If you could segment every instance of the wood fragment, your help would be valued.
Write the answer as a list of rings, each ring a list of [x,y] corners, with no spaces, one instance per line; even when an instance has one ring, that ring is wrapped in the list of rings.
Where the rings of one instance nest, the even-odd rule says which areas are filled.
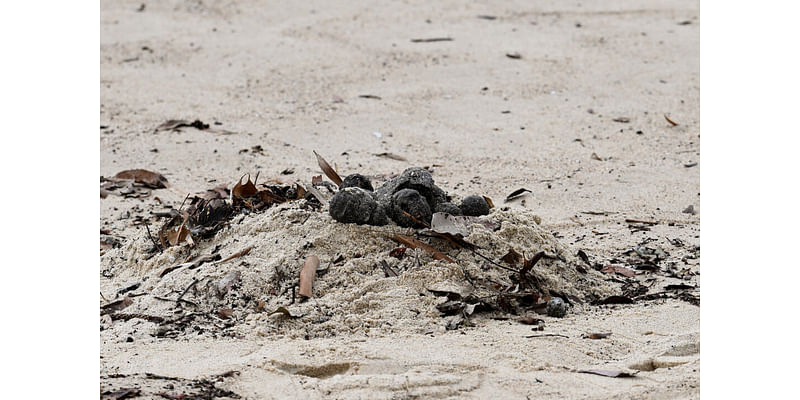
[[[673,126],[675,126],[679,125],[679,124],[670,119],[666,114],[664,116],[667,122],[671,124]]]
[[[241,257],[249,253],[254,247],[255,246],[248,246],[248,247],[240,251],[235,253],[216,263],[216,265],[218,265],[227,262],[236,258]]]
[[[319,257],[312,255],[307,257],[304,265],[300,273],[299,290],[299,295],[308,298],[312,298],[312,293],[313,283],[316,277],[316,273],[320,263]]]
[[[313,151],[317,159],[319,165],[321,169],[329,179],[333,182],[338,186],[341,186],[342,182],[341,178],[335,170],[330,166],[326,160],[315,151]]]
[[[656,225],[660,223],[657,221],[653,221],[634,219],[625,219],[625,222],[628,223],[638,223],[650,225]]]
[[[535,335],[523,336],[526,338],[530,338],[549,337],[558,337],[569,338],[568,336],[559,334],[537,334],[539,335]]]
[[[435,37],[433,38],[423,38],[411,39],[412,44],[413,43],[427,43],[434,42],[449,41],[453,41],[453,39],[449,37]]]
[[[591,370],[579,370],[578,373],[584,373],[598,375],[607,377],[618,378],[627,378],[634,377],[635,373],[632,374],[627,372],[613,370],[598,370],[595,369]]]
[[[405,245],[411,248],[418,248],[422,249],[432,255],[434,259],[448,262],[455,263],[452,259],[438,250],[427,244],[419,240],[409,236],[398,234],[391,235],[391,239],[397,242]]]

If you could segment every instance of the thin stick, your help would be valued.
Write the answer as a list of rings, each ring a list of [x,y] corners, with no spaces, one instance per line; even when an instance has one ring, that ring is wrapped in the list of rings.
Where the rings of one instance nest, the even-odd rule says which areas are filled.
[[[188,286],[187,287],[176,300],[176,302],[180,302],[184,296],[185,294],[186,296],[187,292],[199,282],[199,280],[195,278],[192,283]]]
[[[145,225],[147,232],[148,236],[153,243],[154,245],[159,251],[161,254],[163,251],[163,250],[158,242],[156,242],[151,233],[149,229],[149,224],[145,223]]]
[[[560,337],[569,338],[569,337],[564,335],[558,334],[541,334],[539,335],[535,335],[523,336],[526,338],[530,338],[549,337]]]
[[[181,210],[185,202],[188,198],[190,195],[191,194],[187,194],[180,206],[178,210],[179,211]]]

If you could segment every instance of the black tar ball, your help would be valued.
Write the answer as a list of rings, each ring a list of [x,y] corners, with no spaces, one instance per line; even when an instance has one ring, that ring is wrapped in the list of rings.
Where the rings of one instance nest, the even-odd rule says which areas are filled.
[[[329,212],[333,219],[339,222],[348,223],[365,224],[369,222],[372,215],[378,206],[376,201],[373,197],[370,192],[358,187],[349,187],[340,190],[331,198],[330,203]]]
[[[490,208],[488,203],[483,197],[475,195],[471,195],[463,199],[460,207],[463,215],[470,216],[477,216],[488,215],[490,211]]]
[[[340,189],[351,187],[358,187],[370,191],[374,190],[370,180],[365,176],[357,173],[346,176],[343,180]]]
[[[403,189],[396,192],[392,197],[391,215],[393,220],[400,226],[409,227],[422,227],[425,225],[417,222],[430,223],[432,216],[430,207],[426,199],[417,191],[413,189]],[[403,212],[407,213],[414,217],[413,219],[406,216]]]
[[[456,205],[452,203],[448,202],[443,202],[435,205],[435,212],[439,212],[446,213],[451,215],[458,216],[462,215],[461,209]]]

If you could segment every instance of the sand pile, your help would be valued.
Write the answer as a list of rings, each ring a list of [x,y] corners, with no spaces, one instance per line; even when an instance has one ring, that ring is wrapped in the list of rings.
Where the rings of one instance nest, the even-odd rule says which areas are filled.
[[[418,230],[390,225],[380,227],[338,223],[325,211],[307,207],[306,200],[298,200],[273,207],[261,213],[237,216],[212,238],[197,242],[194,247],[184,244],[167,248],[162,253],[148,254],[153,246],[148,236],[136,238],[123,247],[109,251],[102,258],[102,268],[116,275],[117,280],[140,285],[128,293],[133,304],[110,315],[114,320],[141,318],[153,322],[153,335],[161,336],[203,335],[321,337],[351,333],[386,335],[400,330],[421,333],[456,327],[479,315],[533,314],[548,296],[560,296],[572,304],[571,313],[580,310],[580,304],[612,294],[612,288],[597,271],[584,269],[571,251],[539,226],[540,218],[529,212],[495,210],[480,223],[471,224],[465,240],[477,246],[479,255],[467,249],[455,247],[441,238],[418,237],[453,259],[456,263],[434,260],[427,251],[410,248],[399,258],[389,254],[401,245],[391,239],[393,234],[416,235]],[[293,294],[304,259],[315,254],[321,261],[312,298],[304,302]],[[529,258],[540,250],[547,254],[529,272],[536,288],[527,288],[514,271],[522,266],[499,261],[512,249]],[[198,265],[185,261],[215,254],[217,260]],[[218,259],[248,249],[246,255],[224,262]]]

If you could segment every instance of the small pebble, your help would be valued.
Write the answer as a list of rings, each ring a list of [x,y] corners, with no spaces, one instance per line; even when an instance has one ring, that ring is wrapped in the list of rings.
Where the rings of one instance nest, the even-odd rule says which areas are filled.
[[[567,305],[560,297],[555,297],[547,302],[546,311],[548,316],[560,318],[565,316],[567,311]]]
[[[488,215],[490,211],[490,208],[488,203],[482,196],[472,195],[463,199],[460,208],[463,214],[467,216],[477,216]]]

